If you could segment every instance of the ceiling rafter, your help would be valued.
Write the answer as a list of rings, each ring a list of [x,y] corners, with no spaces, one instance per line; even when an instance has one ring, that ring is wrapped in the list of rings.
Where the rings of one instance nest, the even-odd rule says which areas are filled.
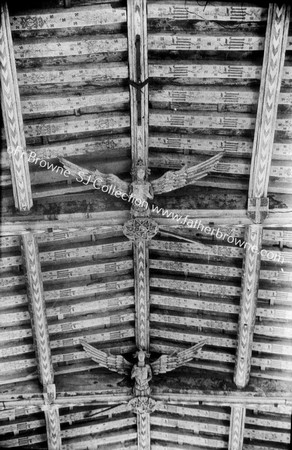
[[[42,408],[45,414],[47,430],[48,446],[49,450],[61,450],[61,438],[59,414],[59,410],[57,406],[53,404],[56,396],[56,388],[54,382],[54,377],[49,337],[43,286],[38,246],[35,236],[31,233],[27,233],[22,236],[22,254],[26,278],[29,310],[31,317],[32,331],[35,349],[36,349],[37,361],[40,381],[44,390],[44,404]]]
[[[284,66],[285,55],[287,44],[289,25],[290,11],[290,7],[284,4],[280,5],[271,3],[269,7],[265,41],[264,56],[262,71],[257,114],[256,120],[250,173],[248,211],[249,217],[256,223],[260,223],[266,218],[269,208],[269,202],[267,196],[275,133],[280,90]]]
[[[231,408],[230,427],[229,433],[229,437],[228,450],[242,450],[243,448],[244,429],[245,425],[245,419],[246,409],[245,407],[236,405]]]
[[[289,24],[290,8],[286,5],[270,4],[268,14],[262,74],[252,156],[249,187],[248,214],[255,224],[261,224],[267,218],[269,205],[267,194],[273,146],[281,81],[283,70]],[[261,250],[263,229],[261,225],[249,225],[246,231],[245,239],[246,245],[243,268],[238,336],[238,346],[235,365],[234,380],[238,388],[247,386],[250,376],[253,337],[256,315],[256,310],[260,272]]]
[[[16,71],[16,67],[7,4],[4,4],[1,9],[0,46],[2,101],[1,101],[7,145],[7,149],[9,156],[9,161],[15,206],[19,210],[25,212],[30,210],[33,204],[32,197],[29,170],[26,149],[26,145],[18,84]]]

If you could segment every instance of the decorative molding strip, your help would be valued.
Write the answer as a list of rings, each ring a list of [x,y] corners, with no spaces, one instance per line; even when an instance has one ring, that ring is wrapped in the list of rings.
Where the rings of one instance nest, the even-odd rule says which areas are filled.
[[[233,406],[231,409],[230,425],[228,450],[242,450],[243,448],[244,431],[246,410],[245,407],[239,406]]]
[[[142,414],[137,414],[137,428],[138,436],[138,450],[149,450],[150,448],[150,414],[148,413],[140,413]]]
[[[21,211],[29,211],[33,204],[32,199],[29,170],[27,158],[26,147],[18,84],[16,70],[12,38],[11,34],[7,4],[1,7],[0,43],[1,81],[2,102],[1,102],[4,121],[4,125],[10,162],[15,207]]]
[[[22,252],[26,276],[28,301],[31,317],[33,336],[36,350],[40,380],[44,387],[49,384],[53,384],[53,371],[49,339],[48,327],[46,315],[43,285],[38,247],[35,236],[31,233],[27,233],[22,236]]]
[[[148,265],[149,257],[149,251],[147,242],[139,240],[133,244],[134,256],[135,286],[135,307],[136,311],[135,315],[136,321],[136,344],[138,348],[140,347],[148,351],[149,349],[149,263]]]
[[[269,178],[277,116],[277,109],[279,101],[279,96],[283,71],[289,24],[290,11],[290,7],[284,4],[281,6],[271,3],[269,7],[264,56],[261,79],[260,94],[256,122],[251,167],[249,194],[250,198],[266,197],[268,188]]]
[[[253,338],[253,334],[255,325],[258,290],[260,271],[260,263],[261,257],[260,253],[262,242],[262,227],[259,225],[250,225],[246,231],[245,242],[247,243],[243,265],[243,270],[241,294],[238,339],[238,346],[235,366],[234,381],[238,388],[244,388],[248,383],[250,374]]]

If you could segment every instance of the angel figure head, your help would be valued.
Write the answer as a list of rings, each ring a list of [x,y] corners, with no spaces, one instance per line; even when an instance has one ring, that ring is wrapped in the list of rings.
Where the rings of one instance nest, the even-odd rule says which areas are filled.
[[[133,165],[132,171],[132,175],[136,181],[141,182],[145,182],[148,177],[148,176],[150,173],[150,171],[141,159],[139,159],[135,165]]]
[[[138,366],[140,367],[145,366],[146,362],[145,360],[150,357],[150,355],[140,347],[139,349],[133,356],[138,359]]]

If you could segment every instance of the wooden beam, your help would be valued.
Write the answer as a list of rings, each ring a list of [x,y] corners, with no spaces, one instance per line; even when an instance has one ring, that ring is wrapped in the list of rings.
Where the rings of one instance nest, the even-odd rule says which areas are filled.
[[[228,450],[242,450],[243,448],[244,431],[245,425],[245,419],[246,411],[245,407],[241,406],[232,406],[231,410],[230,423],[229,437]]]
[[[147,242],[140,240],[134,243],[134,263],[135,285],[135,301],[136,343],[138,348],[140,347],[146,350],[149,350],[149,310],[150,312],[149,303],[149,250]]]
[[[251,219],[256,223],[262,223],[265,219],[268,213],[268,200],[267,196],[271,164],[275,131],[281,128],[280,122],[277,118],[277,113],[281,83],[284,69],[284,64],[289,25],[290,7],[285,4],[280,5],[270,3],[269,8],[264,53],[259,99],[256,121],[252,157],[249,189],[248,214]]]
[[[132,158],[135,165],[140,158],[147,166],[148,152],[148,60],[147,35],[147,15],[146,0],[127,0],[128,30],[129,77],[130,81],[131,117]]]
[[[13,44],[11,34],[7,4],[4,4],[1,8],[0,46],[2,98],[1,102],[7,143],[7,150],[9,154],[11,176],[12,176],[13,191],[15,206],[19,211],[29,211],[33,204],[32,199],[29,170],[28,165],[22,115],[20,102],[20,98],[17,78]]]
[[[27,285],[27,291],[29,310],[31,315],[32,331],[33,338],[36,351],[40,381],[43,386],[44,390],[45,405],[44,410],[46,419],[47,429],[48,446],[49,450],[61,450],[61,440],[59,414],[59,410],[52,403],[55,399],[56,394],[55,390],[53,369],[50,345],[43,286],[40,261],[37,242],[35,237],[31,232],[22,236],[22,253]]]
[[[242,285],[241,289],[240,310],[238,334],[238,345],[234,376],[234,381],[238,388],[244,388],[248,383],[250,374],[251,366],[253,336],[255,325],[258,292],[260,269],[262,238],[262,227],[259,225],[250,225],[246,231],[245,242],[247,243],[243,265]]]

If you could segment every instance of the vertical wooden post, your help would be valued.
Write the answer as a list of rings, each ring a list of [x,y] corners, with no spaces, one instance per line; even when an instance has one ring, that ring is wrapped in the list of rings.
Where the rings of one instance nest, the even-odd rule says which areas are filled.
[[[243,265],[242,283],[240,305],[239,325],[238,334],[238,345],[235,366],[234,383],[240,388],[245,387],[248,383],[250,374],[253,337],[256,315],[257,300],[261,257],[262,233],[262,226],[258,225],[251,225],[247,227],[245,237],[246,247]]]
[[[228,450],[242,450],[243,448],[244,433],[245,423],[246,407],[235,405],[237,406],[232,406],[231,411],[230,424],[229,437]]]
[[[9,156],[15,207],[21,211],[29,211],[33,204],[32,197],[29,170],[27,157],[22,115],[14,54],[7,4],[1,7],[0,47],[1,75],[1,85],[2,99],[1,101],[7,145],[7,149]]]
[[[286,4],[281,5],[275,4],[270,4],[269,9],[266,33],[264,55],[257,115],[254,138],[249,188],[248,215],[255,223],[262,223],[268,213],[268,200],[267,195],[271,163],[279,97],[283,70],[289,25],[290,7]]]
[[[58,408],[54,405],[55,397],[55,391],[54,378],[51,354],[45,304],[42,278],[40,262],[37,242],[35,236],[31,233],[27,233],[22,236],[22,253],[26,279],[29,308],[31,319],[34,344],[36,351],[38,368],[40,381],[43,386],[46,406],[43,408],[45,413],[47,427],[48,445],[49,450],[61,450],[61,438],[59,414]]]

